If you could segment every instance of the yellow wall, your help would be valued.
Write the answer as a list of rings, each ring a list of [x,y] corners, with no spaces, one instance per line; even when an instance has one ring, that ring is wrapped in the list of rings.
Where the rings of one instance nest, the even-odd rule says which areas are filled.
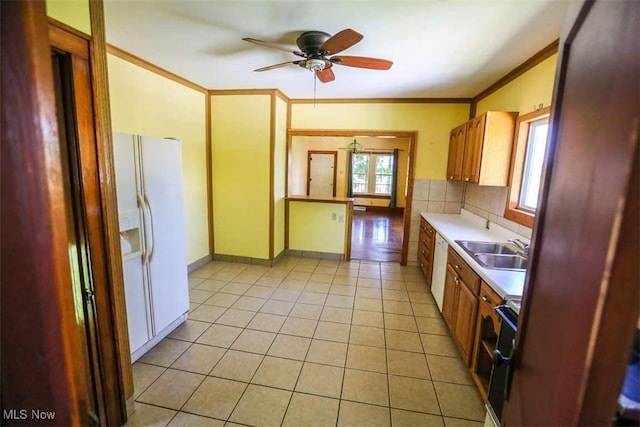
[[[275,123],[275,141],[274,164],[274,256],[277,256],[284,251],[285,247],[285,176],[286,168],[287,114],[287,103],[277,96],[276,100]]]
[[[332,214],[346,218],[346,205],[335,203],[304,202],[290,201],[289,216],[289,249],[296,250],[313,251],[331,253],[344,254],[346,222],[332,221]]]
[[[185,207],[187,258],[188,264],[209,255],[207,199],[205,94],[158,75],[114,56],[108,55],[109,88],[110,92],[112,125],[114,132],[120,132],[160,137],[172,137],[182,140],[182,153]]]
[[[292,141],[292,168],[289,173],[291,174],[291,188],[297,192],[290,191],[290,195],[301,195],[306,194],[308,159],[308,151],[337,151],[336,192],[336,197],[346,197],[347,191],[347,170],[348,156],[345,147],[354,140],[350,137],[293,136]],[[408,165],[409,139],[372,138],[362,137],[356,140],[366,148],[392,150],[399,147],[399,162],[397,192],[397,207],[404,207]],[[375,199],[357,198],[355,204],[374,206],[388,206],[389,201],[384,199]]]
[[[215,253],[265,259],[269,259],[269,227],[270,187],[269,183],[271,115],[271,94],[263,95],[211,95],[211,132],[212,138]]]
[[[546,107],[551,105],[557,58],[556,53],[514,80],[482,100],[478,103],[476,114],[480,115],[487,111],[493,110],[512,111],[518,112],[524,114],[534,111],[541,104]]]
[[[91,28],[89,6],[89,0],[46,0],[46,7],[48,16],[70,26],[87,34],[91,34]]]
[[[450,130],[468,119],[469,111],[469,104],[376,103],[368,104],[337,103],[333,104],[292,104],[292,129],[348,129],[402,131],[417,131],[415,179],[445,179],[448,154],[449,136]]]

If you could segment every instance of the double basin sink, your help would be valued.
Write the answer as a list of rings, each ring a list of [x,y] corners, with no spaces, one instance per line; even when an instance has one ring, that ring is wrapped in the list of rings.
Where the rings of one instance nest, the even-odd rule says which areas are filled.
[[[524,251],[520,250],[517,246],[510,243],[503,243],[474,241],[456,240],[456,243],[460,246],[482,266],[491,269],[522,271],[526,271],[528,261]]]

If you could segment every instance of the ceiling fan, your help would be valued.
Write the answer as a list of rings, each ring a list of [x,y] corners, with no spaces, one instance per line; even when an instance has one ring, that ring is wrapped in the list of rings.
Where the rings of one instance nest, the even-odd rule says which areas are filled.
[[[383,59],[357,56],[332,56],[347,49],[362,40],[363,36],[352,29],[345,29],[332,36],[326,32],[318,31],[305,31],[297,38],[296,43],[300,50],[294,50],[289,47],[252,38],[243,38],[243,40],[262,46],[289,52],[304,59],[281,63],[257,69],[253,71],[262,72],[294,64],[314,72],[317,79],[324,83],[332,81],[336,78],[332,69],[332,65],[339,65],[377,70],[388,70],[394,62]]]

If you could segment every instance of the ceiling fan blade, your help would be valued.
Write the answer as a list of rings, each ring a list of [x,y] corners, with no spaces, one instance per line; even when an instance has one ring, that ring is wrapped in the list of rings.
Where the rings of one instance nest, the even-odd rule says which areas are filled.
[[[326,83],[335,80],[335,76],[331,68],[325,68],[327,69],[315,71],[316,75],[316,76],[322,83]]]
[[[292,64],[296,64],[296,65],[302,61],[288,61],[290,62],[281,63],[268,66],[253,70],[256,72],[261,72],[270,70],[283,67]]]
[[[242,40],[258,45],[279,50],[286,52],[293,53],[293,54],[301,57],[305,57],[305,54],[299,51],[297,51],[289,47],[260,40],[252,38],[242,38]]]
[[[330,55],[338,53],[354,45],[362,40],[363,36],[355,31],[350,29],[345,29],[334,35],[324,42],[319,49],[323,55]]]
[[[394,62],[383,59],[355,56],[335,56],[330,58],[330,61],[335,64],[353,67],[380,70],[386,70],[390,69]]]

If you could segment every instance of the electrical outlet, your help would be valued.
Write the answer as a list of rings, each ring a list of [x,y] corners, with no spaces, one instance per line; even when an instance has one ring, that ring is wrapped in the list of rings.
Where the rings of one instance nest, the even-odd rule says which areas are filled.
[[[332,213],[331,216],[331,221],[336,221],[337,219],[337,215],[336,213]]]
[[[343,223],[344,221],[344,215],[339,215],[338,219],[339,223]]]

